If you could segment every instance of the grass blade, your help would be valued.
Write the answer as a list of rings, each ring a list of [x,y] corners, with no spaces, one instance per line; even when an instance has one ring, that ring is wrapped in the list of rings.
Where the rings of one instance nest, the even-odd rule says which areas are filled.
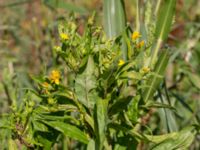
[[[125,32],[126,18],[124,6],[124,1],[122,0],[104,0],[103,8],[104,14],[104,28],[108,37],[108,38],[112,38],[121,35],[123,35]],[[127,48],[126,43],[124,37],[122,40],[122,51],[123,57],[126,61],[127,55]]]
[[[168,63],[169,57],[168,51],[164,51],[161,55],[155,67],[155,73],[157,74],[150,76],[148,82],[147,80],[147,85],[144,91],[144,95],[143,99],[145,103],[146,102],[150,99],[152,99],[153,95],[159,86],[163,78],[161,77],[164,75],[165,71],[166,68]]]
[[[156,39],[157,40],[155,44],[152,48],[152,54],[151,61],[150,65],[152,69],[152,66],[155,62],[156,58],[157,60],[157,55],[160,47],[161,47],[162,42],[166,40],[170,31],[171,25],[172,25],[173,17],[175,12],[176,0],[165,0],[160,8],[160,10],[157,22],[156,23],[156,29],[155,33]]]

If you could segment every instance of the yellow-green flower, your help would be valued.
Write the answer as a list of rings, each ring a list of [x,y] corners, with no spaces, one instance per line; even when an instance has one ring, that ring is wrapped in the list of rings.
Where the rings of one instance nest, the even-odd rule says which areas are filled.
[[[143,39],[142,41],[137,44],[136,47],[139,48],[143,47],[145,43]]]
[[[64,33],[61,33],[60,36],[61,39],[64,40],[68,40],[69,39],[69,35]]]
[[[61,49],[61,47],[59,46],[54,46],[54,48],[56,51],[60,51]]]
[[[121,65],[125,64],[124,60],[120,59],[118,63],[118,66],[123,66]]]
[[[51,74],[50,74],[49,78],[51,82],[57,84],[57,86],[60,82],[60,78],[61,78],[60,72],[56,70],[52,70]]]
[[[132,40],[134,41],[139,38],[141,37],[141,35],[138,31],[134,31],[132,35]]]
[[[141,69],[140,73],[141,72],[145,74],[149,72],[150,70],[150,68],[149,67],[145,67],[145,66]]]
[[[43,84],[42,82],[42,86],[45,88],[48,88],[50,86],[49,83],[45,82]]]

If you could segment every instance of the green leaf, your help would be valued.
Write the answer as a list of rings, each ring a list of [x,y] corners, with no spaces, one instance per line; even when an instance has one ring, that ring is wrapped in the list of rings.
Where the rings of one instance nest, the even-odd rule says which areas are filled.
[[[87,107],[89,108],[93,108],[97,98],[98,97],[95,89],[96,87],[96,79],[94,74],[95,66],[94,61],[92,57],[93,56],[89,56],[86,68],[85,69],[82,73],[77,75],[75,79],[75,90],[78,100]]]
[[[104,23],[104,28],[108,37],[111,38],[121,35],[125,34],[126,17],[125,12],[124,5],[124,1],[122,0],[104,0],[103,6],[103,10],[104,14],[103,13],[104,19],[103,17]],[[126,43],[124,38],[123,37],[122,42],[123,56],[126,61],[127,55],[127,48]]]
[[[95,143],[93,139],[91,139],[88,144],[87,146],[87,150],[95,150]]]
[[[155,35],[158,40],[162,40],[162,41],[166,40],[170,31],[171,25],[172,25],[173,17],[175,12],[176,0],[164,0],[162,6],[163,7],[160,7],[158,21],[157,19],[156,26],[156,31]]]
[[[159,58],[159,59],[155,67],[155,73],[156,75],[153,74],[149,76],[144,92],[143,97],[144,102],[147,102],[150,98],[151,100],[155,92],[159,86],[163,78],[159,77],[162,76],[163,76],[169,60],[169,56],[168,51],[164,51]]]
[[[200,89],[200,77],[196,74],[187,72],[187,74],[189,78],[189,79],[194,86],[199,89]]]
[[[166,132],[171,132],[178,131],[178,127],[177,125],[175,116],[173,111],[170,110],[165,108],[162,108],[158,109],[158,110],[161,121],[161,125],[163,125],[163,131]],[[158,101],[166,105],[169,105],[169,101],[162,95],[160,93],[160,99],[158,99]]]
[[[128,105],[133,98],[131,97],[133,96],[129,96],[126,98],[121,98],[116,101],[109,109],[109,115],[113,115],[122,111],[126,109],[127,109]]]
[[[125,17],[124,4],[123,0],[104,0],[103,8],[104,12],[104,28],[106,32],[108,37],[110,38],[118,36],[124,31],[125,27],[126,19]]]
[[[90,115],[86,114],[85,115],[85,120],[90,126],[94,131],[94,121],[92,117]]]
[[[117,131],[123,131],[123,132],[128,134],[134,138],[139,139],[143,141],[146,141],[147,143],[148,140],[144,135],[139,133],[132,128],[128,128],[122,125],[114,123],[110,123],[109,125],[108,123],[108,127],[116,130]]]
[[[99,99],[98,98],[96,105],[95,119],[96,121],[95,128],[96,126],[96,134],[98,135],[97,137],[97,141],[95,141],[97,146],[97,149],[100,150],[103,148],[103,144],[106,139],[105,130],[106,130],[107,120],[107,108],[108,102],[107,100]]]
[[[125,72],[120,75],[120,78],[125,79],[137,80],[141,80],[142,79],[142,75],[138,72],[134,71],[128,71],[130,72]]]
[[[36,131],[34,134],[35,137],[42,147],[43,150],[47,150],[51,149],[51,147],[53,143],[54,142],[55,142],[56,137],[57,139],[57,134],[56,134],[53,132],[42,132]]]
[[[184,129],[179,132],[174,133],[170,134],[170,137],[167,133],[167,135],[163,135],[163,137],[165,136],[169,137],[167,139],[155,145],[151,150],[167,150],[165,149],[174,150],[187,150],[188,148],[192,143],[195,137],[196,131],[195,132],[194,127],[189,127]],[[158,140],[159,140],[158,136],[157,139]]]
[[[134,121],[132,122],[136,123],[138,119],[139,109],[138,111],[138,106],[140,98],[140,96],[138,95],[134,97],[129,106],[128,111],[128,115],[131,121]]]
[[[155,44],[152,48],[152,53],[151,64],[151,68],[153,64],[154,64],[156,59],[157,59],[157,55],[162,43],[163,40],[164,42],[167,38],[170,31],[170,30],[172,24],[173,18],[175,12],[176,0],[164,0],[162,6],[161,8],[160,6],[158,21],[157,19],[156,25],[156,29],[155,34],[156,40],[157,40]]]
[[[172,106],[168,104],[164,104],[159,102],[155,102],[151,101],[153,102],[149,101],[149,103],[148,101],[144,107],[147,109],[154,108],[166,108],[174,110],[176,109]]]
[[[171,133],[160,135],[145,135],[145,136],[149,141],[157,144],[162,142],[166,140],[174,137],[177,136],[177,132],[173,132]]]
[[[47,126],[39,121],[35,121],[31,122],[33,123],[34,130],[45,132],[48,132],[49,130]]]
[[[87,144],[89,140],[88,141],[87,135],[75,126],[62,122],[56,121],[47,121],[49,122],[44,121],[42,121],[46,124],[50,126],[56,130],[62,132],[64,135],[79,141],[83,143]]]
[[[8,146],[9,148],[7,149],[12,150],[18,150],[17,145],[15,141],[11,139],[9,139],[8,142]]]

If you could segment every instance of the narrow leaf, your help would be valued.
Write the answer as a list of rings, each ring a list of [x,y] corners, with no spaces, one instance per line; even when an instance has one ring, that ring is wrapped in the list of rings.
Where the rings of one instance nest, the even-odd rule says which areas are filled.
[[[87,144],[89,140],[88,139],[86,135],[86,134],[76,127],[72,125],[65,123],[57,121],[47,121],[49,122],[44,121],[42,121],[46,124],[57,130],[61,132],[65,135],[69,137],[79,141],[83,143]]]
[[[161,8],[160,6],[158,21],[157,19],[156,25],[156,29],[155,34],[156,38],[156,42],[152,48],[152,52],[151,63],[151,69],[153,65],[154,64],[156,59],[157,59],[157,55],[162,43],[162,42],[166,40],[170,31],[171,25],[172,25],[173,17],[175,12],[176,0],[164,0],[162,6]]]
[[[108,37],[108,38],[112,38],[117,36],[125,34],[126,17],[125,12],[124,5],[124,1],[122,0],[104,0],[103,8],[104,14],[104,28]],[[127,48],[126,43],[124,37],[122,40],[122,53],[125,60],[127,57]]]
[[[144,96],[143,98],[144,102],[147,102],[150,98],[151,100],[155,92],[159,86],[162,80],[163,79],[159,76],[163,76],[165,72],[165,70],[167,66],[169,58],[169,55],[167,51],[164,51],[159,58],[159,59],[155,67],[155,73],[158,75],[152,75],[148,78],[147,85],[144,91]]]
[[[196,132],[194,129],[194,127],[189,127],[182,130],[183,131],[178,132],[173,136],[170,137],[163,141],[158,144],[157,144],[151,149],[154,150],[167,150],[165,149],[173,150],[177,149],[177,150],[181,149],[179,150],[184,150],[188,149],[189,145],[190,146],[194,139]]]
[[[96,105],[96,113],[95,117],[97,127],[96,125],[97,136],[98,135],[96,143],[97,149],[100,150],[103,148],[103,144],[105,140],[106,136],[105,137],[105,132],[107,121],[107,109],[108,101],[106,100],[98,99]]]

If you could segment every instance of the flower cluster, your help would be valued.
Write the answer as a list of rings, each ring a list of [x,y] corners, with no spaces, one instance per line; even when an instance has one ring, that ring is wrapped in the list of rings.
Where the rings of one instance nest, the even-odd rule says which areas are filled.
[[[53,83],[54,83],[58,85],[60,83],[60,79],[61,77],[60,72],[56,70],[52,70],[51,74],[49,76],[50,81]]]
[[[132,34],[132,37],[131,35],[132,41],[137,45],[135,47],[138,49],[142,48],[145,44],[145,41],[143,40],[141,40],[138,44],[137,41],[140,37],[142,37],[140,33],[138,31],[134,31]]]

